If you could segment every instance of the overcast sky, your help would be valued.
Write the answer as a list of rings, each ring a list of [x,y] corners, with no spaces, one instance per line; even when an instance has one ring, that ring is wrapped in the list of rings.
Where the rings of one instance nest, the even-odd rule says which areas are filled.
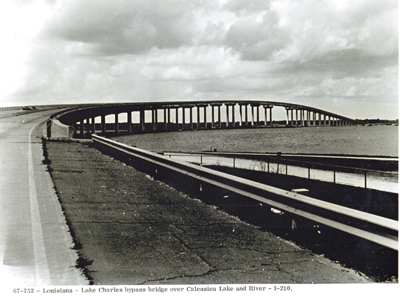
[[[396,0],[275,0],[26,0],[0,0],[0,28],[2,44],[0,51],[1,79],[0,106],[68,103],[232,99],[246,99],[288,102],[312,106],[355,118],[397,118],[398,106],[398,9]]]

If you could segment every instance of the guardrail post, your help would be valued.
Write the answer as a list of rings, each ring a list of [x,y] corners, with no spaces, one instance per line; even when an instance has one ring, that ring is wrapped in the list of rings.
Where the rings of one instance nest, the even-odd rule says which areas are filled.
[[[237,167],[235,166],[236,164],[235,165],[236,161],[235,156],[233,159],[233,168]]]
[[[365,181],[365,188],[367,188],[367,171],[365,171],[365,179],[364,177]]]
[[[310,179],[310,170],[311,170],[309,166],[308,168],[308,179]]]
[[[333,171],[334,177],[334,181],[333,181],[335,185],[336,183],[336,171]]]

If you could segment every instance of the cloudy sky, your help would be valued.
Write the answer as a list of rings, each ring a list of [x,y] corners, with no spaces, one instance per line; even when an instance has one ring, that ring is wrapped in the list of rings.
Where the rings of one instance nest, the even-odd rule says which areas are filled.
[[[156,0],[2,0],[0,6],[0,32],[3,45],[0,50],[1,79],[0,106],[70,103],[229,99],[246,99],[291,102],[324,109],[354,118],[397,118],[398,92],[398,9],[396,0]]]

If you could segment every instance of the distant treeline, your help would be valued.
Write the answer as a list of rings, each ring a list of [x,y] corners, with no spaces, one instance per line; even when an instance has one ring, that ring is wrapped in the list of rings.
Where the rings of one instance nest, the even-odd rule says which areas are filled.
[[[393,120],[381,119],[377,118],[379,119],[357,119],[357,121],[359,121],[363,123],[363,124],[386,125],[398,125],[399,123],[399,119]]]

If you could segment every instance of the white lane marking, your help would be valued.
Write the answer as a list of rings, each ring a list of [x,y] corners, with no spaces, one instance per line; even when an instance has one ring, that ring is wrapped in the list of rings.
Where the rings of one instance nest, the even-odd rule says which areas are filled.
[[[29,183],[29,187],[30,199],[31,211],[32,231],[33,243],[35,259],[35,267],[36,273],[37,285],[50,285],[51,281],[49,269],[47,259],[44,241],[43,231],[41,223],[39,207],[35,181],[34,174],[33,162],[32,143],[31,138],[33,130],[40,124],[44,122],[40,122],[33,127],[32,128],[29,133],[28,146],[28,151]]]

